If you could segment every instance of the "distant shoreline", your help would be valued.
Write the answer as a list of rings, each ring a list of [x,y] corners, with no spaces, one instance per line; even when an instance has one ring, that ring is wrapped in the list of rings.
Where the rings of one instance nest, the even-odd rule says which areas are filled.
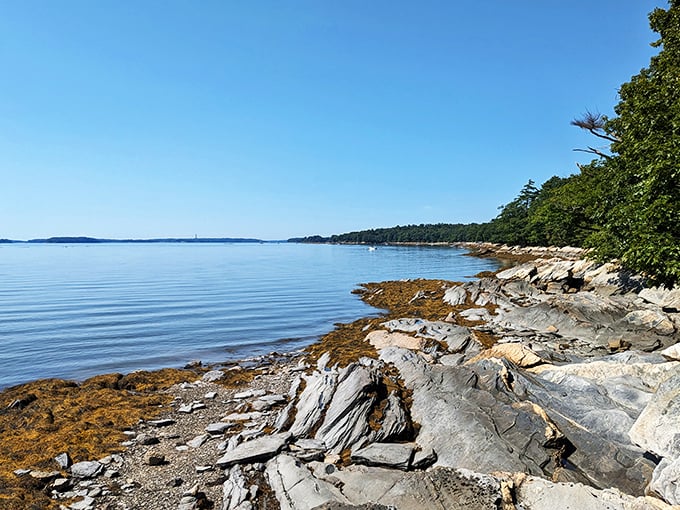
[[[264,240],[252,238],[165,238],[139,239],[115,239],[97,238],[78,236],[80,237],[53,237],[42,239],[18,240],[0,239],[0,243],[7,244],[89,244],[112,243],[284,243],[288,240]]]

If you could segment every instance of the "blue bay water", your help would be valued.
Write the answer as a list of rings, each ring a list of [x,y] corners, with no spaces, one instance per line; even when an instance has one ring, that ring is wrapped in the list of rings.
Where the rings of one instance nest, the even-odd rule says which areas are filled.
[[[464,250],[447,247],[381,247],[371,252],[364,246],[311,245],[281,243],[249,244],[189,244],[183,243],[117,244],[0,244],[0,388],[39,378],[53,377],[82,379],[96,374],[180,366],[192,360],[220,362],[278,351],[290,351],[308,345],[339,322],[350,322],[360,317],[380,313],[350,293],[359,283],[410,278],[468,279],[480,271],[497,269],[496,261],[463,256]]]

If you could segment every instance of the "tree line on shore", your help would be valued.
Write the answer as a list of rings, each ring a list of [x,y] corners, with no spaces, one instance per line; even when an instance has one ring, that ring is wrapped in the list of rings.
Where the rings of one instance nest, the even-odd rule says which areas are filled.
[[[485,241],[518,245],[547,245],[588,247],[600,259],[618,259],[629,269],[646,274],[655,282],[670,286],[680,281],[680,0],[670,0],[668,9],[657,8],[649,15],[650,27],[661,37],[651,45],[661,49],[648,65],[619,88],[619,102],[614,109],[615,117],[588,112],[571,123],[589,132],[606,146],[577,149],[597,156],[589,164],[579,165],[579,172],[566,177],[553,176],[538,187],[530,179],[514,200],[502,206],[497,217],[487,223],[409,225],[352,232],[328,237],[314,236],[294,240],[305,242],[362,243],[370,244],[416,242],[428,243],[474,241]]]

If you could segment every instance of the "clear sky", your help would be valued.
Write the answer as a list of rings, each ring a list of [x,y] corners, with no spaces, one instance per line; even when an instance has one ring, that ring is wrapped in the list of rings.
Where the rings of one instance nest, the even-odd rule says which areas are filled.
[[[617,88],[649,63],[655,34],[648,27],[647,13],[668,3],[660,0],[416,0],[201,1],[63,0],[0,0],[0,238],[23,239],[61,235],[125,238],[215,236],[272,239],[419,223],[487,221],[496,215],[498,206],[513,199],[529,178],[541,184],[551,176],[577,172],[576,162],[591,159],[571,149],[599,143],[568,123],[587,109],[609,114],[617,101]]]

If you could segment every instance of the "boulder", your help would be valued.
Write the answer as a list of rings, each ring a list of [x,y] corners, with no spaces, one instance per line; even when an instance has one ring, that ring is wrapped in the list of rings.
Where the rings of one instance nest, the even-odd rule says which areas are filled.
[[[456,366],[430,365],[411,351],[393,348],[381,352],[381,359],[397,367],[406,387],[412,392],[411,418],[421,426],[417,438],[418,443],[432,447],[437,453],[436,466],[463,468],[483,473],[497,471],[520,472],[562,480],[616,487],[628,493],[642,493],[654,468],[653,462],[643,457],[643,452],[631,442],[627,434],[642,406],[633,402],[643,394],[649,398],[649,392],[630,392],[632,403],[626,406],[619,403],[627,398],[623,390],[614,396],[609,396],[607,390],[595,382],[576,376],[545,371],[537,377],[525,372],[503,359],[491,358]],[[572,469],[556,469],[560,464],[569,465]]]

